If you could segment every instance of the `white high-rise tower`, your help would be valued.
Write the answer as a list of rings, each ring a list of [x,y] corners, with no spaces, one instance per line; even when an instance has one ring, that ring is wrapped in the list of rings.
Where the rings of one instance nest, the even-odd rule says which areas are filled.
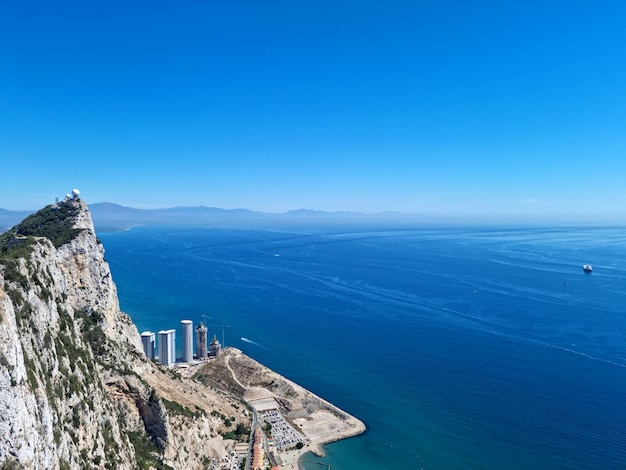
[[[141,334],[143,349],[145,354],[148,359],[154,359],[155,355],[155,333],[147,331]]]
[[[159,354],[159,360],[163,365],[168,366],[175,363],[175,332],[174,328],[169,330],[162,330],[158,332],[159,338],[159,342],[158,346]]]

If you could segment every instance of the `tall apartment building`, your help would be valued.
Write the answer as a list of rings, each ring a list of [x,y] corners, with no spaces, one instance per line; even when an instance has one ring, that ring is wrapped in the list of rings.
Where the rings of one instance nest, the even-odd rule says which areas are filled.
[[[166,366],[169,366],[175,363],[175,332],[174,328],[169,330],[162,330],[158,332],[159,338],[158,347],[159,355],[159,359],[162,364]]]
[[[207,329],[202,322],[196,327],[196,358],[200,360],[206,359],[208,355],[207,346]]]
[[[155,359],[155,333],[147,331],[142,333],[141,334],[143,349],[145,354],[148,359]]]
[[[193,322],[190,320],[181,320],[182,334],[182,362],[193,362]]]

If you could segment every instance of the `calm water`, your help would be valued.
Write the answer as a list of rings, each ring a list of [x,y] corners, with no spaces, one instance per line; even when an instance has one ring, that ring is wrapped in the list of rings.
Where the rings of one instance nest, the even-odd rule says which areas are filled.
[[[210,333],[316,393],[367,422],[367,434],[327,446],[327,458],[308,457],[307,470],[326,469],[316,461],[332,465],[332,470],[409,469],[626,468],[626,230],[621,228],[531,229],[429,229],[393,231],[323,232],[210,229],[141,229],[100,235],[118,288],[122,310],[130,314],[140,330],[180,329],[180,320],[190,318],[196,323],[207,315]],[[580,265],[593,263],[594,274],[584,274]]]

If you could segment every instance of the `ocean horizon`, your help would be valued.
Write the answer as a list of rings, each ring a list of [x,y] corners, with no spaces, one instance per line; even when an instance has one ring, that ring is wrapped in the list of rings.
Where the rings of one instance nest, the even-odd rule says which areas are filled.
[[[281,229],[138,227],[126,232],[99,232],[118,292],[122,310],[129,314],[140,331],[179,328],[182,319],[208,323],[209,333],[365,422],[367,433],[325,446],[326,458],[306,454],[302,465],[308,470],[377,469],[626,468],[626,409],[622,396],[626,386],[626,232],[623,227],[544,227],[510,227],[385,229],[369,228]],[[582,272],[585,262],[594,265],[592,274]]]

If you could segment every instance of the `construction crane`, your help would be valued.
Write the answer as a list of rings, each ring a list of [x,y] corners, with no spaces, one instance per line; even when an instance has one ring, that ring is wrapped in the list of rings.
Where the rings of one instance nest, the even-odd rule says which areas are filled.
[[[230,325],[226,325],[222,324],[223,325],[211,325],[212,328],[217,328],[221,327],[222,329],[222,340],[221,347],[224,348],[225,348],[225,338],[224,336],[225,328],[230,328]]]
[[[224,332],[225,328],[229,328],[231,326],[229,325],[222,325],[222,348],[224,348],[226,347],[225,343]]]

